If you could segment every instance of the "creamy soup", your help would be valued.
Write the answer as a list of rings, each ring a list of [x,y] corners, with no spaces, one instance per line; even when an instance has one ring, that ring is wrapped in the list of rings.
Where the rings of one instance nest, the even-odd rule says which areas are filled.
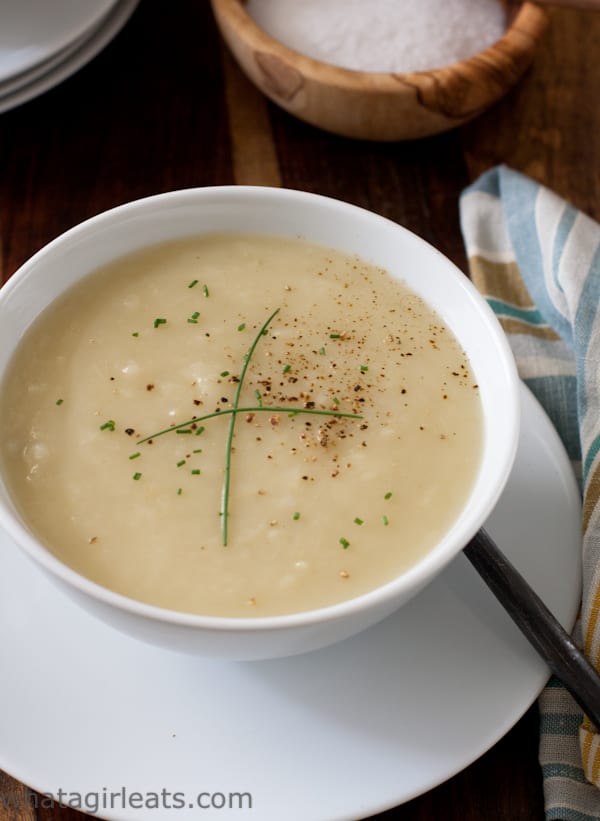
[[[90,275],[45,311],[24,336],[6,376],[1,396],[2,456],[11,494],[35,533],[60,559],[85,576],[121,594],[162,607],[201,614],[254,617],[309,610],[362,594],[400,575],[433,546],[462,509],[479,469],[483,430],[481,402],[470,365],[452,333],[423,301],[384,271],[357,259],[299,240],[234,234],[197,237],[144,249]]]

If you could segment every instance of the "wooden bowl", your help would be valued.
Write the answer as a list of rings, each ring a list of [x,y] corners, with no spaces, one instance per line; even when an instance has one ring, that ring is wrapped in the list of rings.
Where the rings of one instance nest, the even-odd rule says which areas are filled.
[[[532,2],[506,1],[508,27],[499,41],[469,59],[438,69],[409,73],[377,73],[343,69],[308,57],[283,45],[260,28],[247,13],[244,0],[211,0],[213,11],[223,38],[246,75],[269,98],[290,113],[311,124],[339,135],[355,138],[386,141],[414,139],[449,130],[475,117],[498,100],[516,84],[532,61],[537,44],[547,25],[547,13]]]

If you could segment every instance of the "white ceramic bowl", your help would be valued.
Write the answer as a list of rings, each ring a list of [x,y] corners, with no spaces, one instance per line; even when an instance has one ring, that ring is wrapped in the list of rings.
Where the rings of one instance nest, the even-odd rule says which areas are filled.
[[[496,503],[510,472],[516,450],[519,422],[518,381],[512,356],[501,328],[487,304],[463,274],[434,248],[398,225],[372,213],[335,200],[292,190],[244,187],[217,187],[176,191],[129,203],[94,217],[58,237],[26,262],[0,291],[0,379],[25,328],[63,291],[95,268],[149,244],[204,232],[241,231],[300,237],[356,254],[402,278],[440,314],[466,350],[479,385],[485,420],[483,455],[475,486],[459,517],[433,550],[400,577],[365,595],[319,610],[266,618],[205,617],[160,609],[117,595],[72,571],[43,546],[16,511],[0,475],[0,524],[43,572],[80,605],[122,631],[160,646],[218,657],[253,659],[283,656],[312,650],[351,636],[389,615],[430,582],[452,559],[483,524]]]

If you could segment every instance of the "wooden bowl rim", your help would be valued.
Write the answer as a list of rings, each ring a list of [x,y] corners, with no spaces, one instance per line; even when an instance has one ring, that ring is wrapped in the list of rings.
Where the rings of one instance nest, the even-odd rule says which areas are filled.
[[[262,29],[247,12],[244,0],[210,0],[217,21],[221,17],[246,45],[255,51],[274,55],[308,79],[317,84],[355,91],[390,92],[397,93],[423,77],[442,83],[444,79],[458,70],[468,67],[470,75],[481,75],[483,79],[489,64],[504,65],[509,69],[515,58],[531,55],[548,24],[548,13],[531,0],[524,0],[505,32],[494,44],[464,60],[431,69],[412,72],[373,72],[341,67],[317,60],[285,45]],[[405,79],[408,85],[401,83]],[[477,83],[477,76],[472,80]]]

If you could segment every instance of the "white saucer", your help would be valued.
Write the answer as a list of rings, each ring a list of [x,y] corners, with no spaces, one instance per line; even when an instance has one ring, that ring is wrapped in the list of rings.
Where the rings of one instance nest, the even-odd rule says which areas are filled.
[[[548,671],[461,555],[440,578],[390,619],[356,637],[318,652],[283,660],[243,663],[203,660],[155,649],[119,634],[77,608],[54,588],[6,537],[0,536],[0,649],[3,671],[0,681],[0,767],[43,793],[84,794],[99,794],[98,816],[119,821],[200,817],[190,806],[198,793],[252,793],[253,808],[202,810],[202,819],[254,818],[266,821],[334,821],[362,818],[409,800],[441,783],[484,753],[523,715],[547,680]],[[515,469],[488,526],[492,535],[567,628],[573,624],[578,606],[580,579],[580,508],[578,491],[564,451],[551,424],[529,392],[522,387],[523,428]],[[186,793],[185,807],[177,811],[122,808],[132,791],[160,794]],[[112,809],[101,806],[110,792],[121,792]]]
[[[55,0],[43,2],[39,0],[0,0],[0,18],[2,22],[0,29],[0,81],[6,80],[28,70],[51,57],[97,25],[117,0]]]
[[[66,48],[57,64],[53,58],[48,63],[49,68],[40,75],[37,67],[24,75],[25,82],[5,95],[0,88],[0,113],[10,110],[44,93],[68,78],[94,58],[120,31],[133,13],[140,0],[118,0],[104,18],[84,36]]]

